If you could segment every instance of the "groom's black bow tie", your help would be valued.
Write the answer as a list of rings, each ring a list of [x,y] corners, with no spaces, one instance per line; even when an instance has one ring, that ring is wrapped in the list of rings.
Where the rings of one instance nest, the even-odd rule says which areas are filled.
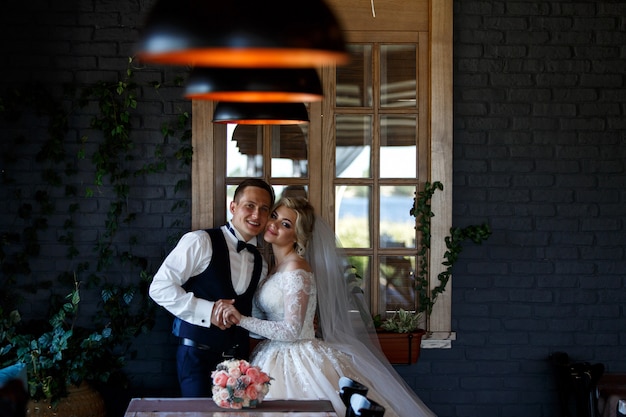
[[[252,281],[256,287],[262,271],[263,266],[263,262],[261,254],[255,245],[249,244],[243,241],[238,238],[236,233],[230,223],[226,223],[226,227],[232,234],[238,240],[236,249],[238,253],[247,248],[249,252],[253,254],[254,258],[254,266],[252,274]]]
[[[256,246],[247,243],[243,241],[239,240],[237,243],[237,251],[238,253],[245,249],[249,249],[247,250],[254,254],[257,250]]]
[[[241,240],[238,240],[237,244],[237,248],[236,248],[238,253],[245,249],[248,249],[248,251],[254,254],[258,253],[258,250],[255,245],[249,244]],[[232,225],[228,224],[226,225],[229,231],[237,238],[237,236],[234,230],[231,226]]]

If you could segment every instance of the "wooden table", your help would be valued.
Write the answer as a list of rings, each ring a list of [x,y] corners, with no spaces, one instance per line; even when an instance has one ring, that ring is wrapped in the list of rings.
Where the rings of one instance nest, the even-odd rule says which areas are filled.
[[[124,417],[274,417],[279,416],[302,417],[338,417],[329,401],[315,401],[273,400],[264,401],[255,409],[226,409],[218,407],[211,398],[132,398]]]

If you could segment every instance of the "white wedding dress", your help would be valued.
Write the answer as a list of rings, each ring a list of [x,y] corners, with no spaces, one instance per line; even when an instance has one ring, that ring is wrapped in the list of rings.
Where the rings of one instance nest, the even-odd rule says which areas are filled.
[[[260,343],[252,354],[251,362],[273,377],[267,399],[286,399],[309,400],[325,399],[331,401],[338,417],[344,417],[346,409],[338,394],[338,381],[341,376],[346,376],[369,387],[368,397],[385,407],[385,417],[430,417],[434,415],[409,388],[390,375],[395,372],[387,365],[377,364],[377,357],[362,357],[359,350],[340,343],[329,343],[315,337],[314,321],[317,303],[317,288],[314,274],[303,270],[274,273],[260,283],[255,297],[253,317],[243,317],[239,325],[250,331],[268,339]]]

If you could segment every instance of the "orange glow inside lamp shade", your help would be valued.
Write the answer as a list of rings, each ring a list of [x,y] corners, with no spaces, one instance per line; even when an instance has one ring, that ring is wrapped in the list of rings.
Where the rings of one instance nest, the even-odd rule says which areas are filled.
[[[252,103],[244,102],[218,102],[214,111],[213,123],[228,124],[245,124],[262,125],[266,124],[279,125],[303,124],[309,122],[308,112],[304,103],[266,103],[256,102]]]
[[[269,0],[265,1],[253,0],[158,0],[148,15],[137,48],[137,56],[144,62],[162,64],[219,67],[265,68],[278,67],[313,67],[327,65],[343,65],[349,60],[341,27],[329,7],[321,0]]]
[[[323,95],[322,86],[316,70],[312,68],[262,68],[258,69],[240,68],[217,68],[197,67],[192,70],[185,87],[185,97],[189,99],[197,99],[219,101],[263,102],[307,102],[320,101]]]

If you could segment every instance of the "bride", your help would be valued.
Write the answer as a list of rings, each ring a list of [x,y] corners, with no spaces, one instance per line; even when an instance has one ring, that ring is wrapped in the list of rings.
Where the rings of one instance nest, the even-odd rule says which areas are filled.
[[[251,362],[273,377],[267,399],[330,400],[338,416],[345,415],[346,409],[337,391],[340,377],[345,376],[361,383],[369,388],[367,396],[384,407],[386,417],[430,417],[435,415],[419,398],[396,372],[381,352],[371,326],[366,325],[372,319],[359,291],[350,291],[343,272],[344,265],[337,251],[334,233],[321,219],[315,216],[313,208],[305,198],[284,197],[275,204],[265,230],[264,239],[272,245],[275,265],[258,287],[253,304],[253,317],[241,315],[234,307],[228,307],[224,314],[230,321],[266,339],[257,346],[252,355]],[[321,333],[321,338],[316,338],[316,330]]]

